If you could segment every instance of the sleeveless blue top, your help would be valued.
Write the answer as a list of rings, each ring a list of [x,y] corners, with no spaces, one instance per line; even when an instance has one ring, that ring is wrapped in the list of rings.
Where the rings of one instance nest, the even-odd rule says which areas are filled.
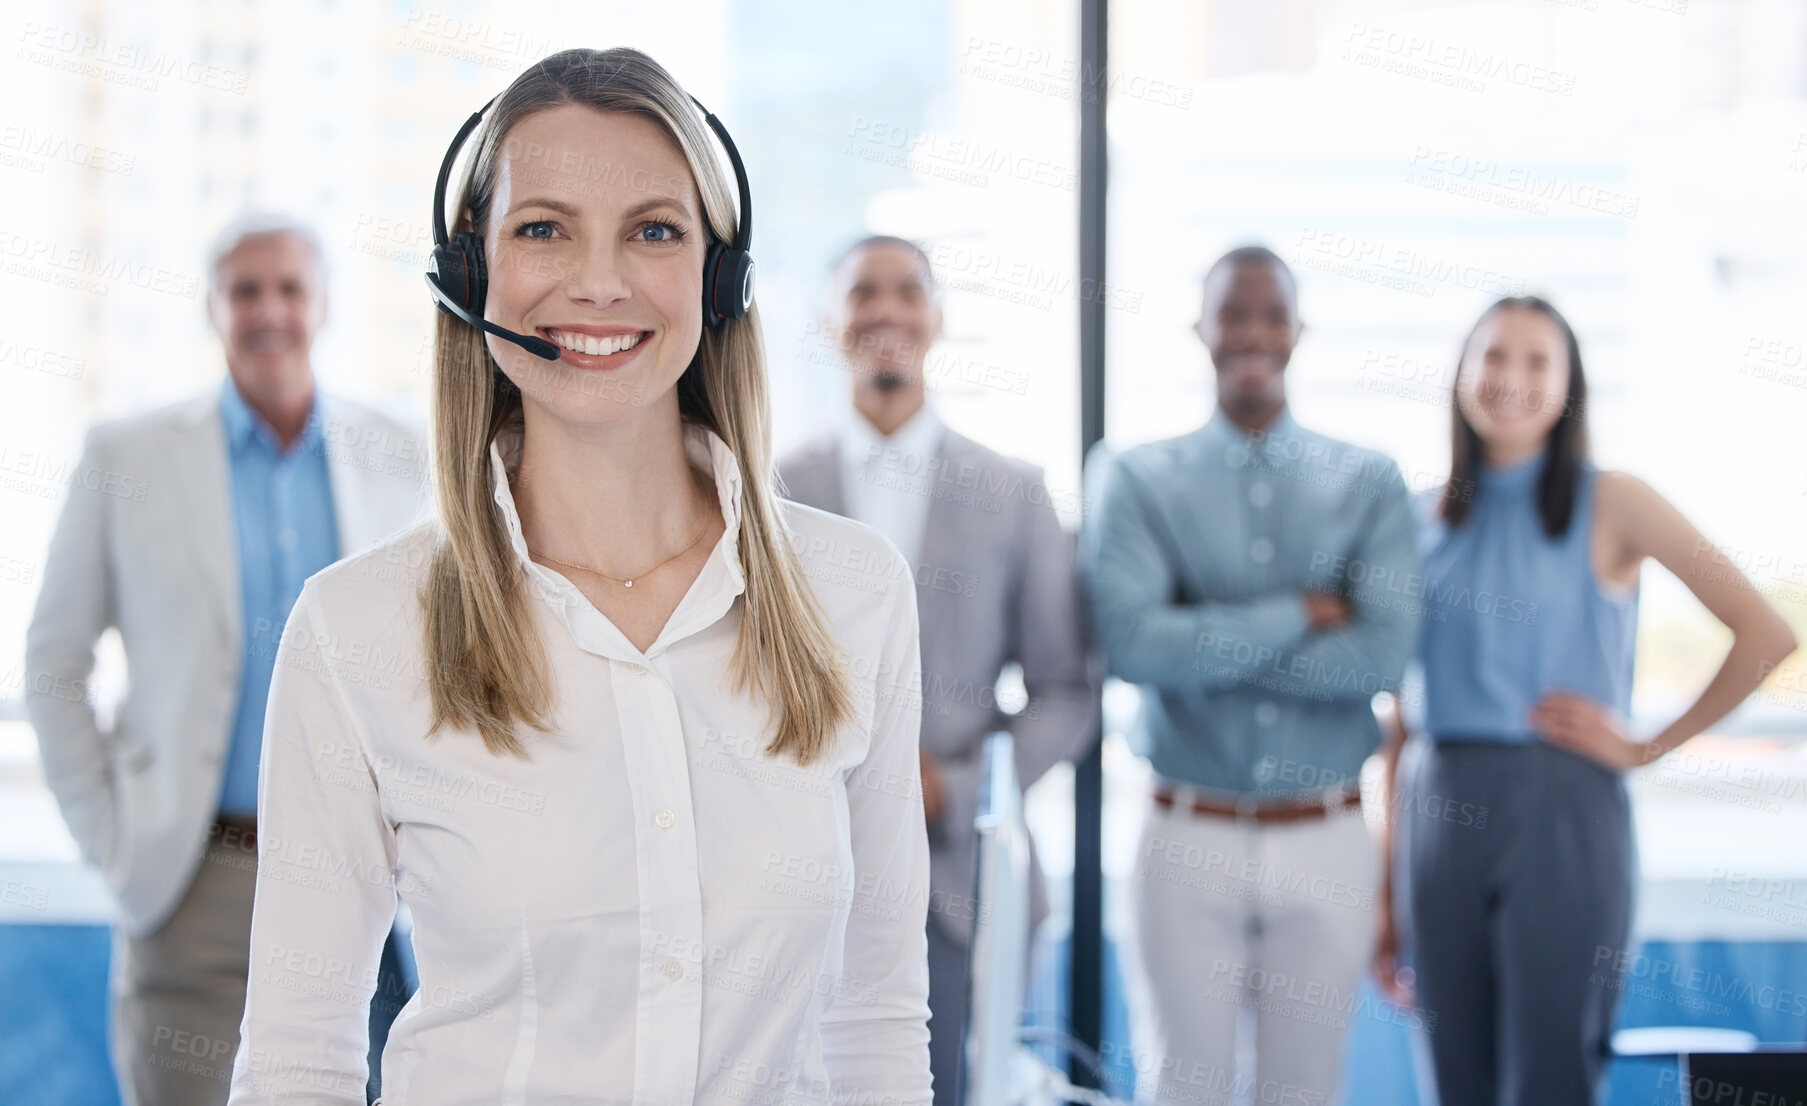
[[[1425,694],[1422,724],[1433,739],[1521,743],[1539,740],[1526,721],[1531,708],[1546,692],[1567,691],[1588,697],[1629,716],[1636,633],[1637,592],[1607,593],[1596,581],[1590,558],[1597,471],[1591,464],[1583,464],[1573,516],[1565,534],[1552,539],[1544,532],[1537,502],[1537,482],[1545,460],[1541,454],[1515,466],[1480,470],[1467,521],[1454,530],[1435,515],[1442,489],[1433,489],[1420,497],[1420,550],[1424,571],[1423,626],[1419,647]]]

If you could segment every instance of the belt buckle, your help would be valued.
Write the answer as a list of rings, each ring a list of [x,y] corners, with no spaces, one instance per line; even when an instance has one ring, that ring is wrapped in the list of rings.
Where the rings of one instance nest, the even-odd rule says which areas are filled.
[[[1188,819],[1197,817],[1196,802],[1196,793],[1190,785],[1182,783],[1168,788],[1169,808],[1172,813],[1183,815]]]

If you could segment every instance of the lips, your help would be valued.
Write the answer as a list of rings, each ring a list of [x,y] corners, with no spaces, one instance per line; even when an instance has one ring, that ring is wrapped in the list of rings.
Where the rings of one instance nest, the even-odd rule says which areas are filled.
[[[566,351],[593,357],[607,357],[636,348],[652,332],[625,328],[557,327],[553,328],[540,328],[540,333]]]
[[[258,330],[245,333],[240,342],[247,350],[260,353],[284,351],[293,348],[297,343],[293,335],[286,331],[270,330]]]
[[[1278,372],[1282,367],[1282,359],[1277,355],[1269,353],[1252,351],[1227,354],[1224,358],[1224,368],[1231,373],[1261,373]]]

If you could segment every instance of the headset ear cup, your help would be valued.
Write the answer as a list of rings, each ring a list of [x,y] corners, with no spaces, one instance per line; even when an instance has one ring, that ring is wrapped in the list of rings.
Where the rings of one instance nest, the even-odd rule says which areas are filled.
[[[435,245],[431,255],[429,275],[435,284],[450,299],[465,310],[481,314],[486,297],[487,274],[480,240],[474,234],[459,234],[452,242]]]
[[[703,316],[706,325],[713,327],[728,319],[737,319],[745,316],[751,305],[753,264],[749,252],[716,241],[709,247],[704,264],[704,303]]]
[[[745,250],[729,248],[721,258],[717,275],[718,295],[725,317],[736,319],[744,317],[751,308],[754,285],[754,264],[749,252]]]
[[[724,320],[718,308],[718,287],[721,259],[726,248],[721,242],[712,240],[706,251],[702,273],[702,321],[706,327],[714,328]]]
[[[427,268],[428,279],[434,287],[448,299],[458,303],[460,298],[459,291],[463,287],[465,278],[462,262],[457,255],[456,247],[449,243],[438,243],[432,248]],[[453,312],[442,302],[436,301],[436,305],[442,313],[449,315]]]
[[[466,232],[457,236],[455,241],[463,256],[466,272],[467,297],[464,302],[465,309],[480,316],[485,312],[487,295],[487,267],[481,240],[476,234]]]

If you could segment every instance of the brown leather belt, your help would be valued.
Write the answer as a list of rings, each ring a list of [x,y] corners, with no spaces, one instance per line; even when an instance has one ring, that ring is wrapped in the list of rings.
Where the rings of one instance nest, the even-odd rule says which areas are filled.
[[[213,820],[213,826],[210,831],[210,840],[216,843],[229,839],[255,845],[257,822],[255,815],[236,815],[218,814]]]
[[[1329,792],[1306,799],[1277,799],[1257,802],[1252,795],[1239,802],[1229,802],[1194,793],[1188,806],[1179,806],[1178,794],[1172,789],[1157,786],[1152,795],[1154,803],[1165,810],[1178,809],[1196,816],[1218,817],[1264,825],[1281,824],[1322,819],[1332,813],[1361,807],[1360,789]]]

